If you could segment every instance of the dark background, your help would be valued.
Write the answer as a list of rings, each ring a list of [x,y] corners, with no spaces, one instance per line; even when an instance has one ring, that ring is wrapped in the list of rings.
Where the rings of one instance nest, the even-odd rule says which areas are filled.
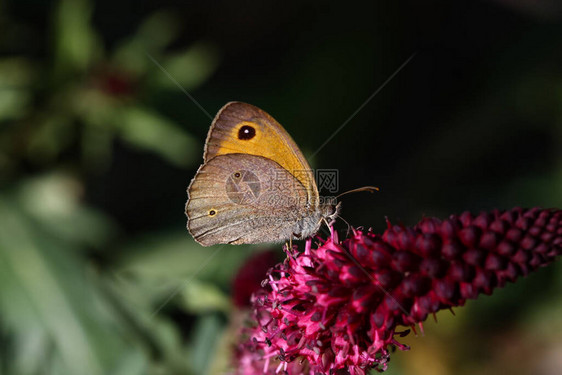
[[[220,373],[226,368],[235,312],[230,302],[232,276],[247,257],[265,246],[224,248],[219,254],[196,245],[185,229],[185,189],[202,160],[202,148],[211,120],[152,60],[156,61],[212,116],[229,100],[245,101],[266,110],[288,130],[314,168],[338,169],[340,192],[368,184],[381,187],[379,194],[360,193],[344,197],[342,216],[353,225],[385,229],[385,218],[411,226],[425,215],[443,217],[455,213],[521,206],[562,207],[562,6],[556,1],[502,1],[300,2],[74,1],[7,1],[0,6],[0,215],[0,370],[8,374],[75,373],[81,367],[93,373],[137,374]],[[438,326],[429,322],[425,337],[411,338],[412,352],[396,353],[389,372],[396,374],[532,373],[553,374],[560,369],[562,317],[560,266],[556,264],[493,294],[470,303],[453,317],[441,312]],[[354,117],[349,118],[410,56],[415,55]],[[346,126],[319,151],[319,147],[347,120]],[[25,362],[28,356],[38,359],[35,365]]]

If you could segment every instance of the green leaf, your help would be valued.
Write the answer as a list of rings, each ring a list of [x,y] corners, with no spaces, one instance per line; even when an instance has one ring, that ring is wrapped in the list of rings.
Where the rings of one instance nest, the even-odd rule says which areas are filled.
[[[71,72],[83,72],[90,66],[94,60],[102,57],[102,50],[98,39],[90,23],[93,7],[88,0],[60,0],[58,8],[55,14],[55,43],[56,47],[55,52],[56,70],[59,74],[64,76]]]
[[[28,60],[21,58],[6,58],[0,60],[0,120],[13,120],[21,118],[28,112],[31,99],[30,85],[35,75],[31,64]]]
[[[212,315],[201,316],[196,323],[196,329],[193,335],[192,344],[192,349],[190,357],[190,363],[194,374],[207,374],[210,367],[212,355],[215,349],[220,334],[223,329],[223,325],[216,314],[210,314]]]
[[[155,112],[139,107],[129,107],[117,112],[119,113],[115,120],[120,127],[123,139],[140,148],[151,150],[174,164],[183,167],[193,166],[197,163],[200,157],[201,151],[200,143],[188,134],[175,123],[166,119]]]
[[[186,90],[190,90],[199,86],[209,78],[215,71],[218,65],[219,59],[218,52],[214,45],[207,43],[201,42],[195,44],[186,50],[175,54],[162,57],[160,63],[168,74],[164,74],[159,69],[155,75],[155,79],[156,85],[162,88],[173,90],[177,90],[177,83]],[[169,74],[173,79],[173,81],[168,75]]]
[[[39,228],[70,244],[85,244],[91,246],[103,246],[114,232],[114,227],[107,217],[90,208],[83,206],[80,201],[84,188],[79,181],[64,173],[52,173],[46,175],[29,179],[19,185],[16,194],[16,199],[23,211],[32,219]]]
[[[153,284],[157,284],[169,291],[175,289],[182,283],[191,278],[196,278],[200,280],[211,280],[218,285],[227,287],[242,263],[257,248],[249,246],[218,245],[213,247],[204,247],[196,243],[185,229],[178,232],[173,231],[169,232],[150,233],[125,246],[118,251],[124,255],[118,263],[116,270],[119,274],[133,275],[138,279]],[[163,282],[167,286],[162,286]]]
[[[23,88],[31,85],[37,77],[37,75],[33,65],[30,60],[18,57],[10,57],[6,58],[0,59],[0,88],[12,87]]]
[[[147,49],[154,52],[163,49],[171,43],[179,34],[181,30],[181,23],[175,14],[170,10],[160,10],[147,17],[140,26],[135,36],[136,39],[141,40]]]
[[[147,54],[158,55],[177,37],[181,29],[179,20],[171,11],[163,10],[150,15],[140,26],[137,32],[132,36],[120,44],[116,49],[112,59],[116,63],[130,71],[138,74],[145,73],[148,68],[152,68],[153,64],[147,56]]]
[[[95,318],[84,313],[96,311],[91,304],[91,293],[81,276],[84,265],[79,263],[69,252],[64,251],[46,238],[39,238],[33,235],[22,216],[0,198],[0,271],[0,307],[3,321],[9,324],[11,334],[16,334],[20,342],[14,362],[20,365],[29,359],[21,357],[29,352],[24,348],[32,345],[37,335],[29,335],[34,331],[49,340],[41,339],[42,352],[48,353],[66,369],[66,373],[84,373],[84,369],[88,369],[88,374],[104,374],[104,369],[102,354],[93,344],[94,336],[102,333],[103,328],[99,326],[92,330],[86,326],[86,321]],[[113,342],[105,348],[113,347],[117,341]]]
[[[194,279],[187,282],[181,292],[182,301],[188,311],[198,314],[215,311],[222,311],[227,313],[231,307],[229,297],[214,284],[202,282]]]
[[[28,91],[22,89],[8,88],[4,88],[0,87],[0,120],[12,120],[20,118],[25,114],[30,103],[31,99]]]

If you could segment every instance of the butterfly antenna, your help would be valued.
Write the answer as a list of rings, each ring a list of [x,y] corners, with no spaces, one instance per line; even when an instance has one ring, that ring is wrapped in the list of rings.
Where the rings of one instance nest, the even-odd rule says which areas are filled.
[[[362,187],[350,190],[338,195],[336,198],[338,198],[344,195],[351,193],[353,193],[365,191],[372,193],[376,191],[380,191],[381,190],[377,187],[371,186],[366,186]]]

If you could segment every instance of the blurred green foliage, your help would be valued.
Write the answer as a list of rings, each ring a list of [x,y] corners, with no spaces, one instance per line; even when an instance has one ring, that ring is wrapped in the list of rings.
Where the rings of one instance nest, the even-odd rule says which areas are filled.
[[[529,5],[524,12],[490,2],[376,3],[355,5],[298,3],[239,6],[232,2],[200,3],[64,0],[42,1],[27,0],[0,3],[0,208],[0,374],[220,374],[228,367],[230,344],[236,337],[229,285],[238,268],[255,249],[248,247],[201,248],[186,233],[183,209],[187,184],[201,161],[204,137],[211,120],[178,87],[194,95],[211,114],[229,100],[243,100],[262,107],[283,123],[305,152],[311,155],[413,51],[419,54],[311,162],[314,166],[339,169],[341,190],[374,184],[383,188],[375,197],[351,196],[345,200],[343,216],[353,224],[384,229],[384,215],[411,225],[423,215],[445,216],[459,211],[536,205],[562,207],[562,25],[560,13]],[[439,324],[427,323],[425,337],[410,337],[413,351],[394,354],[389,374],[549,373],[562,352],[561,264],[556,264],[456,311],[456,318],[446,312],[439,314]]]
[[[209,253],[191,240],[185,231],[169,230],[130,237],[125,237],[118,223],[100,209],[85,201],[86,181],[106,172],[111,165],[116,141],[154,155],[179,168],[196,167],[202,150],[200,142],[176,122],[161,114],[152,103],[153,95],[178,89],[146,56],[153,55],[183,88],[191,90],[202,84],[214,70],[219,60],[217,50],[209,43],[196,43],[184,49],[167,53],[166,49],[178,36],[178,19],[169,11],[155,12],[142,21],[137,29],[110,49],[104,46],[91,21],[94,5],[84,0],[64,0],[53,3],[51,48],[43,60],[23,55],[0,58],[0,160],[2,192],[0,196],[0,290],[1,332],[0,373],[13,374],[200,374],[205,372],[230,301],[225,292],[236,266],[248,252],[243,250],[234,257],[227,255],[209,259]],[[195,319],[196,330],[187,333],[179,331],[172,318],[159,309],[170,310],[170,305],[181,314]]]

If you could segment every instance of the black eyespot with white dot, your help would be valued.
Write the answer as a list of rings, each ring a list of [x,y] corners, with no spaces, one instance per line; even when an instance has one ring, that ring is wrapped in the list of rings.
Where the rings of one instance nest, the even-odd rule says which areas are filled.
[[[239,129],[238,134],[238,139],[243,140],[249,140],[255,137],[256,133],[256,131],[254,127],[248,125],[244,125]]]
[[[208,215],[211,216],[215,216],[217,212],[215,211],[217,210],[212,209],[210,211],[209,209]]]
[[[238,179],[239,178],[241,177],[241,173],[239,172],[235,172],[234,175],[234,177]]]

